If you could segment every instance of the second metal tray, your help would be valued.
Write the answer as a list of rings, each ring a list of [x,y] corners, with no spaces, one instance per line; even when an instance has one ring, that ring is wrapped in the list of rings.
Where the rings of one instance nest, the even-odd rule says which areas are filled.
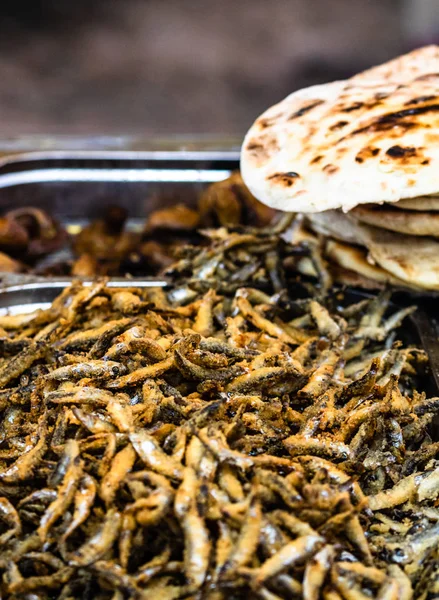
[[[206,184],[225,179],[239,164],[239,144],[237,140],[227,142],[200,140],[196,143],[176,139],[167,143],[152,140],[148,141],[132,138],[99,138],[88,140],[57,139],[48,144],[38,138],[24,145],[18,140],[5,149],[0,140],[0,204],[3,211],[32,205],[47,210],[68,227],[79,225],[99,215],[108,204],[116,203],[127,209],[132,220],[143,220],[153,210],[178,202],[193,205]]]
[[[194,140],[178,138],[168,141],[128,137],[86,138],[61,138],[31,138],[0,141],[0,204],[2,212],[32,206],[45,210],[64,226],[68,233],[76,235],[89,221],[101,216],[109,205],[118,205],[128,212],[127,230],[141,230],[149,214],[157,209],[179,204],[194,207],[205,185],[227,178],[231,172],[239,167],[239,140]],[[71,252],[67,246],[40,261],[39,267],[71,259]],[[13,281],[29,281],[29,276],[14,276]],[[0,280],[6,282],[11,278],[0,271]]]

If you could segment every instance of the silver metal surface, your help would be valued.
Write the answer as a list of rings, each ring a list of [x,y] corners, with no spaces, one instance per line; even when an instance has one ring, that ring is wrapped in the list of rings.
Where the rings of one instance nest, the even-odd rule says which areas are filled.
[[[30,171],[4,174],[0,176],[0,188],[36,183],[65,182],[125,182],[129,183],[138,182],[200,182],[204,183],[220,181],[230,176],[230,170],[220,169],[216,170],[198,169],[131,169],[127,168],[103,169],[89,167],[91,168],[71,168],[35,169]]]
[[[194,207],[204,187],[210,183],[224,179],[239,166],[239,150],[240,140],[175,138],[171,140],[159,140],[120,136],[95,138],[57,137],[53,138],[37,137],[0,140],[0,212],[31,206],[36,206],[50,213],[72,234],[76,234],[92,219],[99,217],[111,203],[125,208],[129,216],[126,227],[132,230],[141,230],[149,213],[179,203]],[[43,260],[46,266],[60,260],[61,254],[66,257],[66,248],[58,255],[50,255]],[[0,272],[0,279],[6,281],[7,275]]]
[[[0,138],[0,165],[23,156],[40,154],[45,156],[49,154],[61,156],[64,154],[69,156],[76,155],[102,155],[109,152],[113,155],[120,154],[124,155],[131,154],[141,155],[165,153],[205,153],[216,154],[226,152],[232,152],[239,153],[242,139],[231,136],[224,136],[198,135],[194,136],[182,135],[175,135],[165,138],[128,135],[96,136],[80,136],[58,135],[54,136],[40,135],[32,135],[4,138]]]
[[[212,168],[212,163],[239,161],[240,147],[240,140],[219,138],[213,139],[175,137],[169,140],[152,139],[130,136],[113,136],[88,138],[74,137],[60,137],[49,138],[34,136],[34,137],[0,140],[0,187],[6,187],[29,183],[65,181],[204,181],[217,181],[213,172],[221,169]],[[218,173],[217,177],[221,178],[222,174]],[[223,171],[227,172],[227,167]]]

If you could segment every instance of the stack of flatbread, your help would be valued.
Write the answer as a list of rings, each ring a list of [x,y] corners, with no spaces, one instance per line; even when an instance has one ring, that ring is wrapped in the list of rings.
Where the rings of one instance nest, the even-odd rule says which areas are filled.
[[[341,281],[371,287],[390,283],[396,286],[428,290],[439,290],[439,46],[427,46],[346,80],[310,87],[292,94],[258,118],[245,137],[241,157],[241,170],[245,183],[259,200],[276,209],[302,214],[293,232],[294,240],[321,240],[328,260]],[[303,269],[311,269],[304,262]]]

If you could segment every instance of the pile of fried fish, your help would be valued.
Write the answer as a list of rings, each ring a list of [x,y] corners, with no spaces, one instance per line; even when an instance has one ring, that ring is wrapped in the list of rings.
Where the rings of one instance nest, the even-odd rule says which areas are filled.
[[[202,249],[190,248],[168,272],[175,282],[168,290],[153,288],[114,288],[99,280],[89,287],[76,283],[62,292],[49,308],[31,314],[0,316],[0,552],[1,598],[48,599],[208,599],[403,600],[439,597],[439,442],[434,440],[434,421],[439,401],[422,392],[428,366],[424,351],[399,340],[400,325],[414,308],[394,309],[388,293],[348,303],[332,287],[318,255],[311,247],[309,255],[321,277],[315,287],[288,279],[288,267],[304,250],[284,243],[274,228],[256,231],[239,229],[206,231],[210,243]]]

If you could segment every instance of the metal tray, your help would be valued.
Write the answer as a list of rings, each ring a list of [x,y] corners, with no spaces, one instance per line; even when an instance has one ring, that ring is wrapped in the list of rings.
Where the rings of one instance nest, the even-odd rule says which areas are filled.
[[[207,139],[175,138],[171,140],[144,139],[132,137],[75,138],[62,137],[54,138],[32,137],[0,141],[0,205],[3,211],[33,205],[47,211],[59,221],[69,233],[76,234],[86,223],[100,215],[109,204],[116,204],[127,209],[129,216],[126,229],[136,230],[141,229],[149,212],[178,203],[194,206],[203,188],[210,183],[224,179],[239,166],[239,141],[231,139]],[[42,260],[46,266],[70,257],[70,251],[64,249]],[[33,276],[12,276],[0,272],[0,279],[3,283],[36,280]]]
[[[237,141],[194,141],[178,139],[169,142],[120,137],[122,138],[95,138],[91,140],[79,138],[59,138],[48,141],[43,138],[33,138],[12,141],[8,144],[0,141],[0,204],[3,210],[30,205],[35,205],[50,212],[68,226],[80,225],[90,218],[100,214],[104,207],[115,201],[128,209],[132,219],[144,219],[150,211],[179,201],[192,205],[206,184],[224,179],[239,165],[239,145]]]

